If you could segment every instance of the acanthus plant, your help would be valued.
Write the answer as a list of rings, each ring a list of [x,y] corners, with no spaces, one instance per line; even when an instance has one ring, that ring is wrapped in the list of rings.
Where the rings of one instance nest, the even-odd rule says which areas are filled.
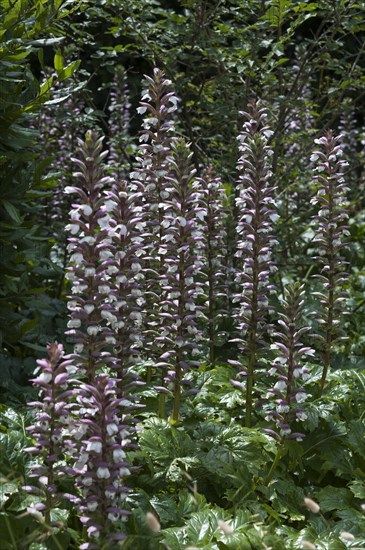
[[[320,306],[316,315],[320,326],[316,336],[321,344],[323,370],[320,382],[319,391],[320,396],[324,389],[328,372],[332,364],[334,346],[343,340],[343,331],[340,326],[346,300],[346,286],[348,282],[348,276],[345,270],[347,265],[342,254],[349,230],[346,223],[348,218],[346,194],[348,190],[343,175],[344,168],[348,163],[342,159],[341,135],[335,136],[332,130],[328,130],[325,135],[314,141],[320,147],[312,153],[311,160],[316,162],[315,172],[316,170],[315,180],[318,184],[318,191],[312,202],[320,207],[318,213],[314,219],[314,228],[315,234],[313,241],[318,253],[315,259],[321,267],[320,273],[313,276],[320,282],[322,287],[321,291],[312,293],[319,298]]]
[[[23,488],[33,494],[43,496],[45,501],[35,505],[35,510],[44,520],[46,524],[50,526],[52,509],[56,508],[64,496],[60,490],[59,483],[65,473],[64,468],[64,457],[73,445],[67,437],[67,429],[71,421],[70,410],[73,396],[72,377],[75,370],[72,364],[72,359],[64,356],[63,346],[55,342],[48,345],[47,349],[49,358],[37,360],[36,378],[31,380],[34,386],[39,389],[39,400],[27,403],[35,412],[34,424],[27,428],[34,440],[34,446],[24,449],[37,459],[31,470],[30,477],[36,481],[36,486],[27,486]]]
[[[125,400],[118,397],[117,379],[105,374],[96,374],[92,384],[81,383],[77,389],[77,403],[73,408],[73,413],[76,417],[73,435],[78,451],[78,459],[74,466],[67,469],[69,474],[73,477],[79,490],[79,494],[71,498],[80,513],[80,519],[86,530],[88,541],[80,546],[81,549],[113,549],[124,539],[123,524],[130,512],[124,508],[123,504],[129,491],[123,480],[131,474],[130,465],[126,460],[126,450],[131,447],[131,429],[124,416]]]
[[[197,317],[204,315],[197,303],[199,294],[203,293],[203,282],[197,282],[202,269],[203,226],[202,222],[206,215],[206,209],[203,202],[204,196],[200,189],[200,182],[194,181],[195,171],[191,164],[191,152],[183,139],[179,139],[171,146],[171,175],[168,179],[170,187],[169,197],[165,202],[167,209],[164,218],[165,235],[162,237],[161,250],[164,260],[164,271],[160,270],[161,301],[159,305],[159,315],[163,322],[160,335],[155,338],[163,353],[157,366],[165,371],[165,384],[171,383],[173,388],[173,402],[172,419],[176,423],[179,419],[182,390],[185,384],[184,374],[194,363],[191,356],[198,351],[198,344],[202,337],[197,326]]]
[[[70,222],[66,228],[70,235],[68,249],[71,254],[70,259],[71,266],[67,270],[66,277],[72,284],[68,305],[69,313],[68,330],[67,334],[71,335],[75,344],[74,363],[86,377],[90,383],[93,379],[97,371],[115,360],[109,350],[115,339],[112,329],[107,325],[116,319],[111,319],[107,298],[111,291],[111,277],[114,273],[114,267],[109,265],[109,260],[112,255],[110,248],[112,244],[112,229],[103,223],[104,213],[101,208],[103,204],[102,190],[113,180],[105,175],[105,167],[103,163],[108,151],[102,151],[102,138],[89,131],[86,136],[85,142],[79,141],[80,158],[73,159],[80,171],[74,173],[75,185],[66,187],[65,192],[77,195],[79,202],[73,204],[70,213]]]
[[[308,368],[302,364],[303,358],[314,355],[314,350],[308,346],[304,346],[301,341],[302,336],[311,329],[306,326],[302,326],[303,309],[305,292],[304,286],[297,282],[287,284],[282,301],[282,310],[279,314],[280,318],[278,322],[281,328],[280,332],[273,332],[275,343],[271,345],[271,349],[276,350],[277,356],[268,372],[272,377],[276,376],[277,380],[273,387],[268,389],[267,399],[275,401],[275,408],[266,411],[266,421],[274,420],[277,431],[266,430],[282,441],[288,439],[303,440],[304,434],[293,431],[293,424],[305,420],[307,416],[301,405],[307,398],[307,393],[304,386],[308,375]]]
[[[126,448],[131,444],[130,436],[135,432],[134,421],[131,415],[137,405],[131,393],[132,389],[138,382],[129,368],[140,352],[141,342],[140,336],[142,295],[139,282],[141,267],[139,263],[141,244],[140,230],[144,227],[139,216],[133,212],[129,200],[133,201],[133,195],[128,198],[123,183],[118,185],[106,174],[105,158],[108,151],[102,151],[102,138],[93,132],[88,132],[85,142],[79,142],[79,158],[73,160],[80,170],[73,175],[76,183],[65,190],[78,196],[78,203],[74,203],[70,214],[71,222],[67,228],[71,234],[69,246],[73,265],[68,270],[73,287],[68,305],[70,312],[69,331],[76,344],[72,357],[78,370],[77,376],[81,382],[77,390],[77,403],[73,408],[75,417],[72,433],[80,459],[69,471],[78,481],[82,495],[73,499],[82,514],[81,519],[85,524],[89,539],[82,548],[110,548],[113,543],[109,541],[124,538],[120,531],[115,531],[111,524],[120,522],[127,514],[119,505],[127,491],[122,480],[131,472],[124,460]]]
[[[46,177],[53,178],[57,172],[57,184],[48,195],[45,200],[43,212],[46,224],[52,228],[55,241],[52,251],[52,260],[64,269],[67,263],[67,241],[64,229],[70,207],[69,197],[64,192],[65,187],[71,184],[73,167],[72,159],[77,143],[77,139],[82,137],[85,131],[84,114],[85,105],[81,100],[74,96],[67,98],[55,112],[54,106],[44,108],[39,117],[38,124],[40,135],[41,155],[45,163],[49,164],[50,174]],[[53,102],[61,102],[65,95],[62,83],[58,83],[53,94]],[[63,280],[58,291],[60,294]]]
[[[228,198],[220,178],[213,176],[211,168],[207,168],[205,176],[197,179],[196,183],[199,187],[199,191],[204,197],[202,202],[207,210],[202,233],[204,247],[201,253],[204,259],[204,263],[202,267],[202,274],[205,281],[204,288],[205,295],[204,312],[207,318],[208,330],[209,362],[214,366],[216,359],[216,349],[221,343],[223,335],[220,326],[222,320],[227,313],[228,301],[228,292],[227,239],[226,223],[228,214],[227,207]]]
[[[111,173],[117,178],[126,177],[129,163],[130,163],[130,155],[127,150],[131,145],[130,130],[130,111],[131,105],[129,95],[129,90],[126,71],[123,66],[117,66],[114,74],[110,96],[108,126],[109,131],[108,148],[109,150],[108,163]]]
[[[104,215],[99,221],[99,225],[107,229],[111,240],[104,252],[108,272],[110,276],[110,291],[107,297],[103,315],[110,324],[113,334],[108,335],[108,343],[113,345],[115,360],[113,368],[121,379],[119,385],[119,389],[122,394],[131,388],[132,379],[137,380],[129,369],[132,365],[141,360],[143,344],[143,308],[145,304],[144,288],[143,257],[145,252],[143,234],[145,227],[143,219],[142,207],[135,204],[140,201],[140,193],[128,193],[126,181],[122,181],[113,184],[111,190],[105,191],[104,202],[100,210]]]
[[[238,179],[236,204],[238,213],[237,234],[237,249],[236,256],[241,264],[237,271],[236,281],[241,288],[235,299],[239,306],[236,312],[239,334],[233,341],[237,343],[242,354],[245,358],[243,366],[240,361],[229,361],[235,366],[244,368],[239,374],[245,376],[245,388],[246,400],[245,423],[247,427],[251,427],[252,417],[254,381],[256,373],[261,366],[267,345],[265,339],[268,333],[269,295],[273,288],[269,279],[274,267],[271,258],[273,239],[271,234],[273,224],[278,218],[275,208],[274,197],[274,188],[271,182],[271,166],[272,148],[267,144],[272,132],[266,124],[267,112],[259,103],[251,102],[248,106],[248,112],[242,113],[247,119],[238,138],[240,143],[239,148],[241,155],[236,166],[241,173]],[[243,389],[242,383],[233,380],[233,385]]]
[[[153,77],[146,76],[148,87],[143,94],[138,113],[144,115],[140,139],[139,153],[136,159],[137,165],[134,171],[130,174],[131,182],[130,188],[132,192],[140,193],[146,227],[145,240],[145,248],[146,252],[144,263],[145,287],[146,291],[145,350],[149,359],[156,362],[161,354],[161,349],[155,337],[159,333],[164,322],[159,315],[156,305],[161,301],[161,294],[160,276],[165,270],[163,240],[166,233],[166,223],[165,219],[169,208],[166,201],[170,198],[171,185],[168,179],[170,172],[171,144],[176,138],[174,134],[175,130],[173,115],[177,108],[177,98],[171,90],[171,83],[160,69],[154,68]],[[161,415],[164,415],[164,397],[161,393],[160,400]],[[148,383],[152,378],[152,368],[148,368],[147,375]],[[158,376],[161,385],[163,377]]]
[[[346,171],[346,179],[352,198],[353,196],[354,202],[361,200],[363,188],[358,188],[356,171],[359,170],[359,163],[360,157],[359,153],[360,137],[360,133],[357,122],[355,109],[350,100],[348,100],[343,102],[338,128],[338,131],[341,136],[341,145],[343,153],[343,159],[349,163],[351,160],[351,169]]]

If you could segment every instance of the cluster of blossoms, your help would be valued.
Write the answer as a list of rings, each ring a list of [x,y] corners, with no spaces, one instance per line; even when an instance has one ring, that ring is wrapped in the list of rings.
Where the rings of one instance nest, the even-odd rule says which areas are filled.
[[[163,320],[159,315],[156,305],[161,299],[160,273],[164,271],[165,265],[163,239],[166,233],[167,223],[165,219],[170,207],[167,202],[170,197],[172,187],[168,180],[170,172],[171,150],[171,143],[176,139],[174,136],[175,128],[172,117],[177,108],[177,98],[171,90],[171,83],[160,69],[154,68],[153,78],[146,76],[148,87],[143,94],[141,103],[137,111],[144,116],[140,139],[139,155],[137,157],[137,166],[131,174],[131,190],[140,194],[144,220],[146,224],[146,230],[144,243],[146,254],[144,262],[145,268],[146,321],[145,340],[145,348],[148,358],[156,361],[161,353],[161,348],[155,338],[158,334],[163,324]],[[146,378],[150,379],[151,371]]]
[[[315,236],[313,240],[319,254],[315,258],[321,267],[319,274],[313,276],[319,280],[322,287],[321,291],[314,293],[319,299],[321,306],[318,313],[318,323],[324,327],[323,331],[319,330],[317,336],[322,345],[323,357],[323,372],[320,386],[322,391],[326,381],[327,374],[331,364],[333,346],[342,339],[342,332],[340,328],[340,320],[346,298],[345,288],[348,278],[345,269],[346,264],[342,255],[345,239],[349,233],[346,223],[348,218],[346,194],[348,190],[343,177],[343,170],[348,163],[342,159],[342,149],[340,143],[341,136],[335,136],[330,129],[325,135],[314,141],[320,147],[311,155],[311,160],[316,162],[315,179],[318,184],[318,191],[312,202],[319,205],[319,211],[314,220]]]
[[[130,203],[123,182],[118,187],[105,173],[104,159],[107,153],[102,151],[102,139],[91,131],[79,148],[80,158],[74,161],[81,170],[73,175],[78,183],[66,190],[78,196],[79,202],[73,204],[69,227],[71,260],[73,264],[69,269],[69,277],[73,282],[69,305],[70,317],[68,334],[73,335],[76,346],[72,356],[80,378],[87,380],[77,388],[77,405],[73,407],[74,421],[72,434],[80,459],[68,472],[76,478],[82,496],[73,499],[81,514],[81,520],[85,525],[89,540],[82,548],[98,548],[104,544],[110,545],[124,537],[120,523],[128,513],[120,507],[127,493],[122,480],[131,473],[125,460],[125,450],[130,444],[130,436],[135,430],[131,413],[138,406],[130,394],[132,387],[139,383],[129,368],[140,352],[141,307],[144,302],[139,280],[141,268],[139,261],[141,245],[140,231],[143,227],[139,216],[132,213]]]
[[[123,508],[123,502],[127,496],[128,490],[124,483],[124,478],[130,475],[129,465],[126,461],[126,450],[131,444],[130,436],[131,432],[129,425],[123,422],[121,411],[125,406],[124,400],[118,397],[117,379],[111,377],[107,374],[98,374],[94,379],[93,384],[80,384],[77,393],[77,405],[73,406],[76,418],[73,436],[78,443],[79,458],[73,468],[69,468],[69,472],[75,479],[80,491],[80,496],[73,499],[81,515],[80,519],[84,525],[90,541],[81,545],[80,549],[95,549],[108,547],[125,538],[121,524],[127,517],[129,512]]]
[[[142,270],[143,257],[145,252],[143,234],[145,226],[143,221],[142,208],[136,204],[140,199],[140,193],[128,194],[125,180],[112,185],[112,189],[105,192],[104,202],[100,209],[103,217],[98,221],[102,228],[107,230],[110,241],[107,248],[104,252],[109,278],[110,292],[105,298],[106,303],[104,316],[114,335],[109,336],[108,343],[113,344],[117,359],[117,364],[113,366],[119,371],[127,368],[139,358],[143,343],[142,330],[143,319],[142,312],[145,303],[144,292],[144,274]]]
[[[227,233],[226,229],[227,209],[227,196],[224,188],[221,179],[212,175],[212,170],[208,168],[204,177],[198,179],[196,183],[199,187],[199,191],[203,196],[203,203],[206,210],[205,225],[203,229],[203,257],[202,274],[204,279],[205,305],[204,312],[207,318],[208,326],[208,342],[210,363],[215,364],[215,348],[225,336],[220,330],[220,322],[227,313],[228,300],[227,245]]]
[[[275,409],[267,411],[266,421],[275,420],[278,433],[267,429],[268,432],[277,437],[302,440],[303,434],[292,431],[292,422],[305,420],[307,415],[300,405],[307,397],[303,384],[308,376],[308,370],[302,363],[302,359],[307,356],[312,356],[315,352],[309,347],[304,347],[300,340],[303,334],[307,332],[310,328],[301,326],[301,321],[304,302],[304,288],[298,283],[293,283],[286,287],[282,303],[284,313],[279,313],[280,317],[278,322],[281,328],[280,332],[273,333],[276,341],[271,347],[279,353],[268,373],[273,376],[277,375],[277,381],[273,387],[268,390],[267,399],[275,399]]]
[[[39,401],[28,403],[36,411],[33,425],[27,428],[34,440],[34,446],[24,449],[39,460],[33,468],[30,477],[36,479],[38,487],[26,486],[26,490],[32,493],[44,493],[46,502],[37,505],[37,510],[44,513],[44,519],[49,524],[51,511],[54,506],[55,498],[61,497],[57,482],[64,473],[60,463],[62,458],[68,449],[72,448],[72,442],[67,439],[67,428],[70,422],[70,404],[73,394],[70,377],[74,372],[71,359],[64,357],[63,345],[52,343],[47,347],[49,358],[37,360],[38,367],[36,371],[37,376],[32,381],[33,385],[39,388]]]
[[[271,255],[273,240],[271,233],[273,223],[279,217],[273,209],[273,199],[274,189],[270,182],[272,148],[267,144],[272,132],[265,123],[267,116],[266,110],[253,102],[248,105],[248,112],[243,114],[247,120],[238,138],[240,143],[239,150],[241,154],[237,166],[241,174],[238,179],[236,204],[238,213],[237,234],[237,249],[236,256],[241,265],[237,272],[236,281],[241,290],[234,299],[240,304],[236,314],[240,336],[233,341],[238,343],[240,350],[247,356],[247,363],[244,370],[239,373],[246,377],[246,425],[251,426],[252,395],[255,372],[260,365],[264,344],[264,338],[268,328],[267,317],[269,309],[268,296],[272,288],[269,281],[270,274],[273,270]],[[231,361],[235,366],[242,367],[241,362]],[[241,383],[233,381],[234,385],[241,387]]]
[[[158,365],[168,371],[164,382],[173,386],[174,401],[172,417],[178,421],[179,413],[181,386],[184,385],[183,373],[192,365],[191,355],[197,352],[198,343],[202,338],[197,326],[197,318],[203,315],[201,308],[197,303],[199,294],[203,294],[202,283],[196,282],[202,267],[201,251],[203,236],[203,221],[206,215],[206,210],[202,204],[203,196],[194,180],[195,172],[191,164],[191,153],[182,138],[172,145],[170,186],[169,198],[164,202],[167,206],[163,221],[165,232],[161,242],[160,251],[164,259],[164,270],[160,271],[161,297],[159,316],[163,321],[162,331],[156,339],[161,348],[162,354]]]
[[[108,348],[116,341],[111,323],[119,321],[110,315],[110,307],[106,299],[111,291],[110,277],[114,274],[114,267],[109,265],[111,256],[112,234],[108,224],[104,223],[105,215],[101,208],[103,203],[101,193],[105,186],[111,182],[110,178],[105,176],[103,162],[107,153],[102,151],[102,139],[90,131],[85,142],[79,141],[81,159],[73,159],[81,171],[74,174],[80,184],[67,187],[65,191],[77,195],[80,202],[74,203],[70,214],[71,222],[66,228],[70,235],[68,248],[72,265],[65,277],[72,282],[71,294],[68,304],[69,313],[68,334],[72,336],[75,343],[74,363],[87,375],[89,382],[93,379],[95,372],[107,363],[114,362]]]

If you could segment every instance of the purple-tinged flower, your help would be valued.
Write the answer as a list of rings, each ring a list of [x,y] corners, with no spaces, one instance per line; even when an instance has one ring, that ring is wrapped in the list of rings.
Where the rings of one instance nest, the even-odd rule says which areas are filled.
[[[140,198],[139,203],[143,210],[142,214],[146,227],[144,238],[145,257],[142,266],[145,278],[145,296],[146,300],[145,313],[145,338],[144,349],[148,359],[156,362],[161,354],[161,350],[154,336],[163,334],[165,321],[159,314],[159,308],[155,308],[162,300],[160,277],[166,270],[165,259],[166,245],[167,231],[170,223],[168,219],[171,209],[169,201],[172,190],[171,184],[168,178],[171,171],[171,144],[176,139],[174,135],[175,131],[173,117],[177,107],[177,98],[171,90],[171,83],[160,69],[154,68],[153,77],[146,76],[147,88],[143,94],[138,113],[144,115],[140,139],[140,144],[136,168],[130,175],[131,181],[130,188],[132,192],[138,193]],[[152,371],[149,367],[147,374],[147,381],[151,381]]]
[[[272,132],[266,124],[267,112],[257,103],[251,102],[248,106],[248,112],[243,114],[247,120],[239,137],[239,150],[241,154],[237,167],[241,174],[238,179],[236,204],[238,213],[237,234],[237,249],[236,256],[241,265],[237,272],[236,280],[241,290],[234,300],[239,303],[236,315],[238,324],[239,336],[233,341],[238,343],[241,352],[245,355],[246,385],[246,427],[251,425],[254,376],[264,351],[264,338],[268,328],[269,294],[272,288],[268,279],[273,268],[271,254],[273,240],[271,235],[272,227],[278,216],[273,208],[274,204],[273,195],[274,189],[270,182],[272,148],[267,144]]]
[[[300,440],[305,436],[292,430],[293,423],[307,419],[305,411],[297,405],[306,401],[307,395],[305,389],[302,384],[306,377],[307,370],[303,365],[304,359],[313,355],[314,351],[309,347],[303,346],[300,339],[310,328],[301,326],[304,301],[304,287],[297,283],[287,285],[282,301],[283,311],[278,322],[280,326],[280,332],[274,333],[275,342],[271,347],[278,354],[272,365],[272,376],[276,374],[277,380],[273,387],[269,389],[266,397],[270,400],[275,399],[275,409],[266,411],[266,421],[275,420],[277,432],[281,439],[290,439]]]
[[[66,276],[72,283],[71,293],[68,304],[69,313],[68,334],[72,336],[76,345],[73,357],[76,365],[87,377],[90,383],[97,370],[114,362],[108,341],[112,334],[109,326],[111,322],[110,301],[119,299],[113,293],[109,258],[114,254],[110,249],[115,231],[111,217],[105,215],[102,191],[112,180],[105,175],[104,160],[108,152],[102,150],[102,139],[94,133],[88,132],[85,142],[79,141],[80,159],[74,159],[74,163],[79,167],[79,172],[74,174],[75,182],[73,186],[66,188],[65,192],[77,195],[78,203],[73,203],[70,215],[71,222],[66,228],[70,233],[68,249],[71,254],[69,267]]]
[[[135,193],[128,194],[125,180],[115,184],[110,191],[106,191],[101,211],[103,219],[107,219],[111,234],[110,243],[103,251],[105,255],[105,260],[103,264],[109,277],[108,281],[110,289],[105,299],[106,303],[101,315],[109,329],[107,339],[113,346],[117,361],[114,365],[117,377],[124,379],[123,371],[139,360],[142,353],[143,343],[143,316],[142,312],[145,305],[143,264],[145,251],[143,234],[145,227],[141,205],[137,205],[139,194]]]
[[[170,187],[169,196],[166,200],[167,212],[164,216],[165,230],[160,247],[164,262],[164,268],[159,270],[161,299],[158,310],[162,331],[155,338],[162,352],[158,366],[165,371],[165,383],[171,384],[174,398],[172,417],[176,422],[179,417],[180,401],[185,371],[189,369],[192,357],[197,351],[198,344],[202,337],[197,325],[197,318],[203,314],[198,303],[198,296],[203,293],[202,284],[198,282],[202,266],[201,252],[204,228],[201,221],[207,211],[202,204],[203,195],[199,189],[199,182],[194,182],[195,171],[191,164],[191,153],[184,140],[180,139],[172,144],[171,175],[168,179]]]
[[[39,401],[27,404],[36,411],[34,424],[27,428],[34,440],[33,446],[26,449],[37,461],[31,470],[30,477],[35,479],[38,487],[27,487],[28,491],[38,493],[40,488],[45,497],[44,514],[46,522],[50,522],[50,513],[54,505],[55,498],[60,496],[57,484],[63,473],[60,463],[69,444],[65,439],[67,435],[66,430],[71,421],[70,404],[73,393],[69,386],[70,378],[74,371],[72,360],[64,356],[63,346],[55,342],[47,346],[49,358],[37,360],[38,367],[36,372],[37,376],[31,380],[33,385],[39,388]]]
[[[330,129],[325,135],[315,141],[319,148],[313,152],[311,159],[316,163],[315,172],[315,179],[318,184],[318,190],[313,203],[319,206],[318,215],[314,218],[315,234],[314,241],[318,254],[315,258],[321,268],[320,273],[314,276],[318,279],[322,287],[321,291],[312,293],[319,298],[320,306],[317,317],[321,326],[316,335],[321,344],[323,368],[319,391],[320,395],[324,388],[328,371],[331,365],[333,348],[336,343],[343,339],[339,321],[342,315],[346,299],[345,285],[349,279],[345,270],[346,264],[342,255],[342,251],[348,233],[347,221],[348,217],[346,195],[347,189],[343,176],[343,170],[347,164],[342,158],[342,149],[340,143],[341,136],[335,136]]]
[[[117,379],[111,378],[106,374],[99,374],[94,377],[93,384],[80,384],[77,393],[77,406],[74,406],[74,413],[77,417],[75,431],[79,425],[83,434],[82,439],[77,441],[79,448],[78,458],[69,472],[76,480],[76,484],[80,492],[80,499],[77,505],[79,511],[89,539],[88,545],[95,544],[97,548],[102,548],[104,544],[109,545],[118,537],[124,538],[121,525],[129,513],[123,505],[129,490],[125,484],[125,478],[130,475],[132,469],[126,459],[126,450],[132,446],[130,437],[135,429],[126,423],[125,417],[129,410],[125,408],[125,400],[118,398]],[[88,549],[95,546],[83,546]]]

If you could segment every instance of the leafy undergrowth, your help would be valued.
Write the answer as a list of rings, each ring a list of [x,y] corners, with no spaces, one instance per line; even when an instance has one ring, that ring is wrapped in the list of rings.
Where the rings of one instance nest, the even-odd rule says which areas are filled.
[[[301,423],[300,429],[305,435],[303,441],[277,440],[263,431],[268,425],[262,404],[256,407],[254,428],[243,427],[243,395],[229,383],[233,375],[232,367],[224,365],[211,369],[201,367],[194,375],[194,384],[201,389],[196,396],[185,401],[179,425],[159,418],[155,412],[157,400],[152,389],[145,389],[143,395],[145,406],[139,416],[139,449],[129,453],[128,459],[136,469],[129,481],[132,490],[128,497],[128,507],[132,513],[121,528],[127,535],[122,548],[154,550],[161,549],[179,550],[197,548],[209,550],[311,548],[337,550],[348,548],[365,548],[365,418],[365,373],[352,370],[336,371],[330,375],[323,397],[315,398],[319,375],[314,367],[308,383],[308,392],[312,394],[306,407],[307,419]],[[78,548],[82,537],[82,528],[70,504],[62,501],[52,511],[50,525],[46,525],[37,505],[42,496],[29,495],[21,488],[27,484],[33,461],[24,449],[31,443],[26,428],[31,422],[29,414],[2,405],[0,426],[1,486],[0,540],[2,549],[28,549],[33,550]],[[309,498],[319,505],[320,511],[304,505],[304,498]],[[65,477],[61,482],[63,491],[68,492],[70,481]]]

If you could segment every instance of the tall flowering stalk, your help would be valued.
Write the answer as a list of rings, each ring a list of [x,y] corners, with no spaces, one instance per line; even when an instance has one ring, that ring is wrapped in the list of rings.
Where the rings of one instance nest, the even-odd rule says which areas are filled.
[[[128,369],[139,360],[142,352],[143,342],[143,317],[142,310],[145,304],[144,289],[144,277],[142,266],[144,251],[144,240],[142,234],[145,228],[141,206],[135,206],[140,197],[138,193],[127,194],[127,185],[124,180],[117,184],[113,184],[112,189],[105,192],[104,204],[100,207],[104,215],[99,221],[103,226],[108,227],[108,233],[111,237],[111,241],[104,253],[109,256],[105,260],[105,265],[109,274],[110,293],[105,297],[104,316],[110,330],[108,343],[113,344],[115,359],[113,369],[120,380],[119,384],[120,396],[126,391],[126,383],[130,383],[136,377]]]
[[[318,256],[315,257],[321,267],[320,274],[315,275],[322,285],[322,290],[314,294],[319,297],[321,306],[317,314],[322,329],[317,336],[322,344],[322,358],[323,368],[319,391],[321,395],[324,388],[328,372],[331,365],[334,345],[342,339],[342,332],[339,325],[346,298],[345,288],[348,278],[345,268],[346,264],[341,252],[344,246],[346,237],[348,233],[346,222],[348,218],[346,196],[348,190],[343,177],[343,171],[347,163],[341,159],[342,153],[340,142],[341,136],[335,136],[332,130],[328,130],[325,135],[314,141],[320,147],[312,153],[311,160],[317,162],[315,179],[318,184],[318,191],[312,203],[319,205],[319,211],[314,220],[315,228],[315,234],[314,241],[317,246]]]
[[[49,525],[51,511],[56,505],[57,500],[62,496],[57,486],[57,482],[64,473],[60,463],[66,452],[66,448],[70,448],[70,441],[66,439],[65,429],[69,424],[71,419],[70,412],[70,405],[73,392],[70,386],[70,375],[73,374],[72,360],[64,356],[63,345],[56,343],[52,343],[47,346],[49,358],[37,360],[38,368],[36,372],[37,376],[32,381],[33,385],[39,388],[39,401],[29,403],[30,407],[36,411],[35,418],[35,423],[27,428],[34,439],[34,446],[25,449],[37,459],[37,463],[31,471],[30,477],[35,479],[38,487],[26,486],[27,490],[45,495],[45,503],[41,504],[38,511],[44,513],[45,522]]]
[[[51,258],[53,262],[61,266],[64,272],[68,260],[67,247],[67,240],[65,230],[65,225],[70,207],[70,198],[64,191],[65,187],[71,184],[72,179],[73,163],[72,159],[77,145],[77,138],[81,138],[85,131],[84,111],[85,105],[78,97],[73,95],[61,103],[62,99],[67,97],[63,88],[65,84],[55,82],[55,89],[53,95],[53,101],[61,101],[56,110],[53,106],[44,107],[40,114],[38,121],[38,127],[40,134],[41,155],[43,160],[49,163],[48,169],[52,172],[59,174],[55,187],[48,193],[43,202],[43,207],[41,213],[44,219],[44,225],[49,227],[55,242],[51,251]],[[61,294],[64,282],[62,276],[56,294]]]
[[[106,165],[104,160],[108,152],[102,150],[102,138],[89,131],[84,142],[80,142],[79,158],[74,160],[80,171],[74,174],[76,184],[66,190],[70,193],[75,193],[80,201],[73,204],[69,227],[72,265],[69,269],[73,286],[69,304],[70,314],[69,329],[76,342],[74,357],[80,379],[87,382],[79,385],[76,404],[73,409],[76,419],[72,433],[79,457],[78,462],[68,471],[75,477],[82,496],[73,500],[77,505],[89,539],[81,548],[111,548],[124,538],[121,523],[128,513],[121,506],[128,490],[123,479],[131,473],[125,458],[125,448],[131,445],[130,435],[135,432],[131,412],[137,406],[129,392],[138,381],[129,368],[140,351],[141,306],[143,298],[139,283],[141,242],[139,226],[141,219],[133,210],[127,196],[124,183],[118,185],[105,175]]]
[[[308,370],[302,363],[303,357],[315,354],[311,347],[302,346],[301,336],[311,329],[306,326],[302,326],[302,320],[304,301],[304,286],[296,282],[286,286],[282,302],[283,312],[279,313],[280,317],[279,324],[282,331],[274,333],[275,343],[270,347],[278,353],[269,374],[278,376],[274,386],[268,390],[268,398],[275,398],[275,409],[267,411],[266,420],[274,419],[278,432],[277,436],[281,438],[301,440],[304,434],[292,432],[292,426],[293,422],[305,420],[307,417],[300,404],[306,400],[307,395],[303,385],[308,376]]]
[[[200,192],[204,195],[203,203],[206,209],[206,216],[203,221],[203,240],[204,248],[203,252],[204,262],[202,268],[203,276],[205,280],[204,289],[207,300],[205,304],[204,312],[208,320],[208,333],[209,361],[213,366],[215,362],[215,350],[220,338],[219,329],[220,320],[227,312],[228,287],[227,282],[227,265],[226,261],[227,251],[227,233],[226,229],[227,211],[226,205],[227,201],[227,196],[220,178],[213,177],[211,168],[208,168],[204,177],[197,180]]]
[[[109,116],[108,122],[109,132],[109,152],[108,163],[112,174],[118,178],[126,176],[126,166],[129,162],[129,156],[126,149],[130,143],[130,136],[129,132],[130,126],[130,111],[131,105],[129,97],[129,89],[127,79],[126,71],[123,66],[117,66],[112,83],[112,88],[110,93]]]
[[[146,253],[144,267],[146,286],[146,316],[145,349],[149,358],[156,361],[160,355],[161,350],[155,337],[160,331],[163,321],[159,316],[156,305],[161,299],[160,275],[165,271],[164,249],[163,244],[166,233],[166,216],[170,207],[167,201],[170,197],[171,187],[168,177],[170,173],[171,144],[174,140],[174,123],[172,117],[177,107],[177,98],[171,90],[171,83],[160,69],[154,68],[153,77],[146,76],[148,87],[143,95],[138,112],[144,116],[140,139],[141,143],[136,168],[131,174],[131,190],[139,192],[144,213],[144,219],[146,223],[145,246]],[[150,368],[147,374],[147,381],[151,380],[152,372]]]
[[[110,279],[115,270],[109,264],[109,260],[113,253],[110,250],[113,229],[105,222],[105,216],[102,207],[103,202],[101,193],[105,186],[110,183],[110,178],[105,176],[105,167],[103,162],[108,152],[102,150],[102,138],[89,131],[84,142],[79,141],[79,150],[80,158],[74,160],[80,171],[74,174],[75,184],[66,188],[67,193],[77,195],[79,202],[73,204],[70,214],[71,222],[66,228],[70,235],[68,249],[71,253],[70,261],[71,265],[66,276],[72,283],[71,295],[68,304],[69,313],[68,332],[76,343],[74,357],[75,365],[86,374],[88,381],[92,381],[98,369],[114,360],[107,348],[114,343],[114,337],[107,324],[110,320],[109,304],[105,301],[111,290]]]
[[[162,334],[156,338],[163,352],[158,366],[168,370],[166,381],[173,384],[173,406],[172,419],[178,422],[182,389],[184,382],[184,372],[191,367],[191,356],[196,349],[201,336],[196,325],[196,317],[202,314],[197,303],[198,294],[202,292],[202,283],[198,283],[197,279],[201,271],[201,256],[199,252],[202,246],[202,230],[200,222],[205,217],[206,211],[202,204],[203,195],[194,184],[195,171],[191,164],[191,153],[184,140],[180,139],[172,144],[171,173],[170,180],[171,190],[166,203],[169,208],[164,220],[166,231],[161,244],[165,268],[160,273],[160,280],[162,295],[158,316],[163,320]]]
[[[69,471],[76,479],[76,484],[80,491],[80,498],[74,499],[81,515],[80,519],[85,527],[89,541],[80,546],[81,550],[107,548],[115,548],[118,542],[125,538],[123,531],[122,523],[129,513],[123,506],[128,490],[123,480],[131,474],[129,465],[126,461],[126,450],[131,444],[130,436],[131,428],[123,421],[123,400],[117,397],[117,379],[111,379],[108,374],[98,374],[94,379],[92,384],[80,384],[77,393],[77,400],[78,404],[74,409],[74,414],[78,416],[74,434],[78,445],[79,457],[77,463]]]
[[[236,279],[242,290],[235,299],[241,304],[237,314],[239,337],[235,340],[248,360],[242,373],[246,378],[246,427],[251,425],[253,398],[254,376],[264,352],[265,343],[264,338],[268,329],[267,318],[269,308],[268,295],[272,287],[269,282],[269,276],[273,267],[271,259],[272,235],[271,237],[272,224],[278,216],[273,209],[273,198],[274,188],[270,182],[272,150],[268,144],[268,139],[272,133],[265,123],[267,115],[265,109],[261,108],[259,103],[250,102],[247,112],[242,113],[247,120],[238,138],[240,143],[239,148],[241,155],[236,166],[241,173],[238,179],[236,204],[238,213],[237,236],[237,257],[242,263]]]

